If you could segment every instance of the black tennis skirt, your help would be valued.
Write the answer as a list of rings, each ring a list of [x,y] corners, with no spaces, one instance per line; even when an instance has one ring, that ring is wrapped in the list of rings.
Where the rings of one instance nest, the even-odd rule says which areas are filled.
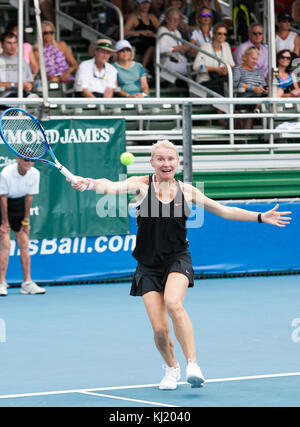
[[[8,209],[8,218],[11,229],[15,232],[19,232],[21,228],[21,222],[24,218],[25,212],[25,197],[20,197],[22,198],[9,198],[7,199]],[[0,211],[0,224],[2,223],[1,210]]]
[[[148,292],[152,291],[163,292],[169,274],[173,272],[178,272],[189,278],[189,287],[194,287],[194,273],[190,254],[188,250],[187,250],[179,254],[173,256],[161,266],[154,266],[156,267],[147,266],[139,262],[133,277],[130,293],[131,296],[141,296]]]

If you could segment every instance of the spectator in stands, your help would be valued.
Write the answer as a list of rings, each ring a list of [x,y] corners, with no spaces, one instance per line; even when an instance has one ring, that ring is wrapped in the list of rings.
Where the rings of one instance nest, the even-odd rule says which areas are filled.
[[[18,44],[17,37],[14,33],[6,32],[1,36],[1,40],[3,52],[0,56],[0,79],[1,97],[18,97],[18,57],[17,52]],[[32,91],[34,86],[32,73],[30,67],[27,62],[23,58],[23,97],[38,97],[32,93]]]
[[[153,14],[149,12],[151,5],[151,0],[137,0],[138,3],[136,12],[129,15],[129,16],[125,23],[124,32],[125,38],[135,47],[137,55],[141,55],[141,62],[145,69],[151,66],[152,62],[154,49],[155,45],[156,33],[160,25],[158,18]]]
[[[186,75],[188,62],[186,54],[190,49],[187,45],[181,43],[177,40],[172,37],[165,36],[159,39],[159,45],[161,60],[162,65],[166,66],[169,70],[178,72],[178,73]],[[179,9],[172,7],[167,9],[165,13],[165,22],[159,29],[157,33],[157,37],[159,37],[163,34],[168,34],[173,35],[182,40],[181,34],[178,29],[180,22],[181,17],[181,13]]]
[[[212,30],[212,11],[205,7],[201,7],[197,13],[196,18],[196,24],[195,29],[191,30],[189,38],[190,43],[194,44],[199,47],[200,47],[205,43],[211,42],[213,33]],[[199,52],[196,50],[192,50],[191,53],[195,55]]]
[[[116,55],[116,60],[113,64],[118,73],[117,75],[118,87],[115,91],[117,96],[136,98],[137,97],[147,97],[149,93],[149,88],[147,78],[147,74],[141,63],[134,61],[134,51],[128,40],[121,40],[116,43],[115,48],[117,52]]]
[[[168,8],[173,7],[175,7],[180,10],[181,14],[181,19],[178,28],[184,38],[187,36],[189,32],[188,17],[185,13],[186,7],[186,1],[184,0],[166,0],[165,5],[164,11],[159,18],[160,23],[163,23],[165,19],[165,12]]]
[[[278,30],[276,34],[276,40],[275,38],[276,46],[276,53],[284,49],[288,49],[292,52],[294,57],[299,56],[300,52],[300,41],[299,37],[296,32],[290,31],[290,27],[292,20],[291,16],[288,14],[279,14],[277,17],[277,24]]]
[[[195,28],[197,24],[196,21],[197,12],[203,7],[205,7],[210,10],[211,10],[213,16],[212,17],[212,24],[214,25],[222,21],[223,13],[222,9],[218,1],[219,0],[213,0],[213,5],[211,0],[192,0],[192,11],[189,17],[189,25],[194,28]]]
[[[291,70],[292,52],[288,50],[283,50],[277,53],[278,80],[278,97],[300,97],[300,89],[295,74]]]
[[[263,27],[258,23],[253,23],[249,28],[248,34],[249,40],[243,43],[236,48],[233,54],[234,59],[236,65],[241,65],[242,59],[243,54],[248,47],[256,47],[259,51],[259,57],[256,65],[257,69],[259,69],[263,71],[265,78],[267,77],[269,69],[268,64],[268,50],[263,44]]]
[[[230,45],[226,42],[227,30],[227,26],[222,23],[217,23],[213,29],[213,37],[211,42],[205,43],[201,46],[202,50],[206,51],[215,57],[215,59],[208,56],[200,52],[199,51],[193,64],[193,71],[201,71],[201,67],[204,63],[206,69],[206,73],[204,72],[198,74],[196,79],[198,82],[224,96],[224,84],[228,79],[228,70],[226,66],[218,60],[220,59],[226,63],[231,67],[234,67],[234,62],[232,56]]]
[[[112,54],[116,52],[113,48],[111,40],[105,39],[99,39],[96,43],[94,51],[94,57],[91,59],[83,61],[79,66],[75,80],[75,92],[80,96],[89,98],[102,97],[113,97],[114,91],[116,87],[117,77],[117,71],[115,67],[108,63],[109,60]]]
[[[30,65],[33,75],[37,74],[39,70],[39,67],[34,55],[32,45],[28,42],[26,40],[26,34],[24,31],[23,38],[23,54],[24,58],[29,65]],[[17,20],[13,19],[13,20],[9,21],[6,27],[6,32],[10,32],[15,34],[18,38],[18,24]]]
[[[63,41],[55,41],[55,28],[52,22],[43,20],[42,25],[43,43],[44,47],[43,51],[48,80],[54,82],[65,82],[74,80],[73,73],[77,70],[78,66],[77,62],[67,44]],[[40,63],[38,45],[36,44],[34,48],[34,54],[39,65]]]
[[[253,98],[258,97],[263,97],[268,94],[268,90],[266,87],[266,82],[263,71],[256,68],[257,63],[259,56],[259,50],[255,47],[248,47],[244,53],[242,59],[242,64],[234,67],[233,72],[233,88],[239,90],[236,96]],[[253,118],[248,118],[246,119],[236,119],[236,127],[241,129],[252,128],[253,124]],[[238,108],[244,108],[251,112],[259,112],[259,105],[253,104],[242,105]]]

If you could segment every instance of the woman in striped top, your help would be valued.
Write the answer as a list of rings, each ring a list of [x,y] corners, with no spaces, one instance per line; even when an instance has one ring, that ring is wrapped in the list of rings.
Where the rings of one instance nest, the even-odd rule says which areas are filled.
[[[259,55],[258,49],[254,47],[249,47],[244,53],[242,59],[243,61],[241,65],[234,67],[233,72],[233,88],[236,89],[244,88],[246,92],[241,95],[244,97],[266,96],[268,92],[267,88],[265,88],[266,84],[265,78],[263,72],[260,70],[255,68]]]
[[[263,71],[255,68],[259,57],[259,50],[254,47],[249,47],[244,53],[242,57],[243,63],[239,66],[234,67],[233,72],[233,89],[242,89],[242,91],[236,96],[253,98],[254,97],[265,97],[268,93],[268,89],[265,87],[266,83]],[[247,119],[237,119],[236,124],[236,128],[252,128],[253,123],[253,119],[249,118]],[[258,110],[259,112],[259,105],[252,104],[248,105],[241,106],[251,112]]]

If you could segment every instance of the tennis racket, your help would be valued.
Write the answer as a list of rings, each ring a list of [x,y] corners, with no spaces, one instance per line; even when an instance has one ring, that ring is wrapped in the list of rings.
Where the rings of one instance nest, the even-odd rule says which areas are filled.
[[[50,146],[44,129],[37,119],[29,113],[19,108],[8,108],[0,115],[0,135],[6,145],[17,155],[26,160],[41,161],[55,167],[66,177],[72,182],[76,180],[75,176],[57,160]],[[54,161],[52,161],[42,158],[48,151]]]

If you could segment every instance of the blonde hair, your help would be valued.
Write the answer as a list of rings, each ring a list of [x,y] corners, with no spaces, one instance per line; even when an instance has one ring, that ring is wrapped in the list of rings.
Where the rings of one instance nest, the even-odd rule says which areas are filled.
[[[165,14],[165,20],[173,17],[177,15],[179,15],[182,19],[182,13],[178,8],[174,7],[168,7],[170,8],[166,9]]]
[[[134,60],[136,51],[134,46],[131,46],[131,52],[130,61],[133,61]],[[114,62],[118,63],[119,55],[118,57],[119,52],[118,51],[114,53],[112,57],[112,62]]]
[[[164,148],[169,149],[173,149],[176,153],[177,157],[179,157],[178,151],[177,148],[171,141],[167,140],[158,140],[157,142],[152,145],[151,154],[151,158],[153,158],[157,149]]]
[[[42,29],[42,33],[46,26],[50,26],[52,31],[54,32],[53,37],[53,44],[56,48],[57,47],[57,43],[55,38],[55,34],[56,30],[54,24],[50,21],[49,21],[46,20],[41,23]],[[35,46],[34,44],[34,49],[37,50],[38,48],[38,42],[37,40]]]
[[[242,56],[242,60],[244,61],[246,57],[252,54],[253,53],[257,53],[255,54],[259,55],[259,49],[255,48],[257,47],[252,46],[248,48],[247,48],[243,54]]]

